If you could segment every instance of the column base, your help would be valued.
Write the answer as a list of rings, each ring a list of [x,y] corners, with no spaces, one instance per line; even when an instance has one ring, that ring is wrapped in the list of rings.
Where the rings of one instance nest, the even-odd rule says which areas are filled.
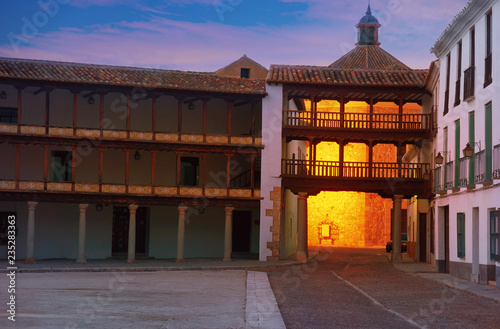
[[[26,258],[24,262],[26,264],[34,264],[36,263],[35,259],[31,257],[32,258]]]
[[[178,263],[184,263],[184,259],[176,259],[175,262]]]
[[[223,262],[229,262],[233,260],[230,258],[225,258],[224,257]]]
[[[306,263],[307,261],[307,255],[305,251],[297,251],[296,256],[296,261],[302,263]]]
[[[130,259],[126,261],[128,264],[135,264],[136,262],[136,260],[134,259]]]
[[[77,260],[76,263],[79,264],[87,264],[87,262],[84,258],[83,260]]]
[[[403,263],[402,254],[396,255],[392,254],[391,259],[391,263],[396,264],[401,264]]]

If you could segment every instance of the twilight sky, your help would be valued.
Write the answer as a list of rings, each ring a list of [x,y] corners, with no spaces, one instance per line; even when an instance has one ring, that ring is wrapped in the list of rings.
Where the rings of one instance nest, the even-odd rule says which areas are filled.
[[[176,0],[164,1],[142,0],[138,1],[124,0],[5,0],[0,3],[0,56],[90,63],[211,72],[221,68],[245,54],[266,67],[272,64],[328,65],[354,47],[356,42],[356,25],[366,11],[368,0]],[[454,16],[460,12],[469,0],[370,0],[373,13],[382,25],[379,38],[382,47],[412,68],[427,68],[435,56],[428,51]]]

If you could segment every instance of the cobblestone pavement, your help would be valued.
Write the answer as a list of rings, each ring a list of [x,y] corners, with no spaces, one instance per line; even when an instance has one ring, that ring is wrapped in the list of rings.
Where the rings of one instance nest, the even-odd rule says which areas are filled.
[[[319,254],[307,264],[270,268],[265,269],[268,273],[270,281],[287,328],[422,328],[498,328],[500,324],[500,303],[492,299],[482,297],[449,287],[440,283],[401,271],[390,264],[384,249],[323,248]]]

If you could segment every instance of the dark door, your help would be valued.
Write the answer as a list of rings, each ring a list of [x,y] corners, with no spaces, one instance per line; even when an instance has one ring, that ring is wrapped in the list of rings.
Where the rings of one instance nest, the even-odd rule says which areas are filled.
[[[251,228],[252,220],[251,211],[234,211],[233,214],[232,239],[232,252],[250,252]]]
[[[447,207],[444,207],[444,224],[445,228],[444,233],[444,239],[445,259],[445,273],[449,273],[450,267],[450,261],[449,240],[449,206],[445,206]]]
[[[427,215],[425,214],[419,214],[419,261],[422,262],[426,262],[427,260],[427,253],[426,255],[427,247]]]
[[[112,247],[112,254],[123,253],[128,253],[129,217],[130,216],[128,207],[116,206],[113,209]],[[146,241],[148,218],[148,208],[144,207],[138,207],[136,214],[136,253],[146,253]]]
[[[195,157],[181,157],[181,186],[199,186],[199,158]]]

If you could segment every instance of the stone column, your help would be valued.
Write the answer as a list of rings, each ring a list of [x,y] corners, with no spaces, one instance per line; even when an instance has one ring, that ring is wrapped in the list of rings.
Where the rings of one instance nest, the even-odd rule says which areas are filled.
[[[392,263],[402,263],[401,244],[401,228],[402,214],[401,207],[403,195],[394,195],[394,215],[393,230],[393,234],[392,241],[393,239],[392,248]]]
[[[230,261],[231,259],[232,245],[232,218],[233,210],[236,208],[232,207],[225,207],[225,215],[226,213],[225,222],[225,231],[224,252],[224,257],[223,261]]]
[[[307,203],[308,193],[298,193],[298,200],[297,221],[298,243],[297,248],[297,252],[296,257],[298,262],[303,262],[303,263],[307,262]]]
[[[38,202],[28,202],[28,210],[27,237],[27,252],[26,256],[25,263],[29,264],[33,264],[35,263],[34,254],[34,249],[35,227],[35,207],[37,206]]]
[[[179,218],[178,219],[178,226],[177,247],[177,255],[176,262],[180,263],[184,262],[184,247],[185,241],[184,243],[185,237],[185,214],[188,207],[183,205],[182,205],[178,207]]]
[[[127,263],[136,263],[135,255],[136,241],[136,212],[139,206],[135,205],[129,205],[129,213],[130,211],[129,217],[129,228],[128,249],[128,254]]]
[[[79,229],[78,250],[78,254],[77,263],[84,264],[86,264],[85,246],[86,244],[86,211],[89,205],[87,204],[79,204]]]

